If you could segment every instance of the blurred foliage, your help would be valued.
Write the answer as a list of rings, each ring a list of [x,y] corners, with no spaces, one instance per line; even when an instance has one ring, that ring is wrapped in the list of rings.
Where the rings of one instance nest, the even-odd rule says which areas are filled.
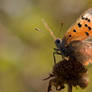
[[[47,77],[49,72],[52,70],[53,62],[53,56],[52,58],[53,48],[55,47],[53,39],[51,37],[44,27],[41,21],[42,18],[44,18],[53,30],[56,36],[62,38],[65,32],[82,12],[87,9],[91,7],[92,7],[92,0],[0,0],[0,92],[45,92],[47,91],[48,81],[42,81],[43,78]],[[89,86],[85,89],[83,90],[79,88],[80,89],[74,89],[75,92],[91,92],[92,88],[92,82],[91,84],[92,78],[92,73],[91,75],[92,65],[90,65],[89,68],[89,79],[90,77]],[[41,29],[41,31],[35,31],[34,28],[37,27]],[[62,26],[61,26],[60,22],[64,22],[63,28]],[[56,61],[58,61],[62,58],[57,56],[58,60]],[[66,89],[62,92],[66,92],[67,89]]]

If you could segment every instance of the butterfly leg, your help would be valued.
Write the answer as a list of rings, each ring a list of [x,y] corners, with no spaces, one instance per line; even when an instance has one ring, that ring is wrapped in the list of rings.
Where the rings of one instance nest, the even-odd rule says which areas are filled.
[[[55,51],[59,51],[59,49],[58,48],[54,48]]]
[[[55,56],[56,54],[61,55],[61,53],[56,50],[57,51],[53,52],[54,64],[56,64],[56,57]]]
[[[51,88],[54,82],[54,79],[51,79],[49,82],[48,91],[46,92],[50,92],[52,89]]]
[[[54,74],[50,73],[48,77],[43,79],[43,80],[47,80],[52,77],[54,77]]]

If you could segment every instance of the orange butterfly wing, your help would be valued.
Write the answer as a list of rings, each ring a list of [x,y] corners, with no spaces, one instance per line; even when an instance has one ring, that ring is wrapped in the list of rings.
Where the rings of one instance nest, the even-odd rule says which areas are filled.
[[[66,45],[70,43],[72,41],[79,40],[83,40],[91,36],[92,36],[92,8],[89,9],[83,13],[80,17],[75,23],[75,24],[72,25],[69,29],[64,36],[63,41],[65,41]]]

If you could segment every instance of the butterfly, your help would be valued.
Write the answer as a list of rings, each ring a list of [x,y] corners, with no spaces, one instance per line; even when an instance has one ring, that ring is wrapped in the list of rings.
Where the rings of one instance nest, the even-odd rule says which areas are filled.
[[[79,62],[85,66],[86,66],[90,63],[92,63],[92,8],[91,8],[87,10],[82,14],[80,16],[77,20],[68,30],[65,34],[63,38],[62,39],[58,38],[57,39],[53,32],[48,25],[43,19],[43,22],[45,27],[50,33],[54,39],[55,40],[56,48],[53,50],[55,50],[53,54],[54,58],[54,62],[56,63],[55,54],[61,55],[64,59],[73,59]]]

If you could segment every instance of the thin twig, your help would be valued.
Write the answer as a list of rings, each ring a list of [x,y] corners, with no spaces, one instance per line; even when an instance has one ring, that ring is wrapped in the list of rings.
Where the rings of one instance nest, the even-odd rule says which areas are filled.
[[[68,84],[68,92],[72,92],[72,85]]]

